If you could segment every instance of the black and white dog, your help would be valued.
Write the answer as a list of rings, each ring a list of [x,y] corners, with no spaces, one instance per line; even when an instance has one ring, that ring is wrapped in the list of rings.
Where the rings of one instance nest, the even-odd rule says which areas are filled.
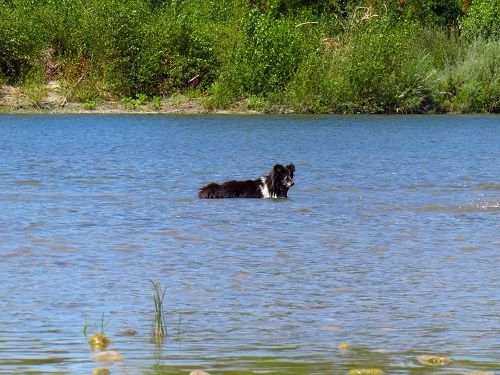
[[[293,163],[286,166],[280,164],[276,164],[268,175],[254,180],[239,181],[235,180],[228,181],[221,184],[211,183],[201,188],[198,194],[199,198],[287,198],[287,193],[290,187],[294,185],[293,179],[295,170]]]

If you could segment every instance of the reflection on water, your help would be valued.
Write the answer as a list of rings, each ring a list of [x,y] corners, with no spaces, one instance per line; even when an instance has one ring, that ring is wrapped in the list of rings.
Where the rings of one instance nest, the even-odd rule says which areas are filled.
[[[497,117],[433,116],[426,117],[134,116],[0,116],[0,297],[0,373],[89,373],[103,366],[118,374],[188,374],[193,368],[223,374],[278,373],[311,374],[384,373],[388,374],[491,373],[499,369],[499,222],[500,128]],[[259,177],[277,162],[297,165],[296,182],[287,200],[196,200],[197,189],[206,182]],[[102,315],[106,315],[105,334],[112,340],[108,349],[124,361],[95,362],[82,330],[90,320],[97,327]],[[160,347],[152,339],[153,310],[151,279],[166,287],[167,339]]]

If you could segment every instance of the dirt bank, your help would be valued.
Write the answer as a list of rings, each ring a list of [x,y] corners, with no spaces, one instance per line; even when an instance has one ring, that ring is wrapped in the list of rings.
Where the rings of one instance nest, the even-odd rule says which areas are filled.
[[[169,97],[158,98],[154,101],[128,99],[119,101],[114,100],[100,101],[92,101],[84,103],[68,101],[64,94],[65,90],[58,81],[51,81],[44,87],[42,93],[38,92],[35,99],[28,91],[16,86],[0,85],[0,113],[47,113],[60,114],[83,113],[110,114],[150,113],[167,114],[192,114],[225,113],[245,114],[258,113],[243,108],[225,111],[219,110],[213,111],[206,108],[203,104],[203,98],[194,98],[181,94],[175,94]]]

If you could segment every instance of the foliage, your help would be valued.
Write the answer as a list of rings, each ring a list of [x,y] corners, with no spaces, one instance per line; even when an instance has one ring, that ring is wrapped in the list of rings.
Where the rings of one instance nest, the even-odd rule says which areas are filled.
[[[423,32],[416,23],[396,24],[386,18],[374,18],[364,23],[357,24],[354,29],[340,37],[325,40],[322,51],[312,53],[291,82],[288,88],[288,94],[294,109],[309,112],[373,113],[388,112],[400,112],[404,113],[437,110],[433,95],[434,90],[433,83],[436,73],[432,58],[432,53],[422,44]]]
[[[124,105],[133,108],[144,105],[152,96],[151,109],[161,109],[161,97],[195,91],[203,96],[208,108],[229,108],[237,106],[259,111],[348,112],[498,111],[498,95],[494,85],[497,75],[498,55],[494,54],[499,36],[500,0],[317,0],[228,0],[201,2],[193,0],[12,0],[0,0],[0,82],[20,85],[36,106],[43,99],[45,83],[55,79],[60,81],[67,99],[79,101],[93,108],[98,101],[123,98]],[[463,35],[458,35],[462,25]]]
[[[396,0],[394,1],[376,1],[378,12],[382,12],[382,9],[388,9],[392,17],[396,17],[400,20],[407,20],[420,23],[425,25],[436,26],[457,27],[459,18],[463,13],[461,0]]]
[[[42,72],[36,69],[32,69],[24,77],[22,84],[22,89],[23,93],[35,107],[40,107],[45,96],[47,92],[47,90]]]
[[[500,36],[500,0],[474,0],[464,19],[464,34],[468,37],[472,39],[480,37],[483,38],[489,38],[498,40]]]
[[[467,113],[474,112],[485,112],[500,113],[500,66],[499,62],[500,50],[500,41],[484,41],[478,40],[468,49],[463,59],[448,69],[442,83],[442,90],[447,93],[447,100],[445,104],[450,111]]]
[[[38,58],[40,52],[46,44],[41,26],[31,12],[29,8],[22,6],[14,8],[6,5],[3,1],[0,6],[0,72],[7,80],[15,83],[19,82],[23,74],[27,74],[31,67],[31,63]]]
[[[92,100],[87,100],[83,105],[83,109],[88,110],[95,110],[97,106],[97,105],[96,101]]]
[[[282,89],[293,74],[297,67],[299,60],[299,46],[293,23],[289,20],[283,19],[276,20],[266,14],[262,14],[254,7],[243,21],[238,41],[234,48],[233,56],[224,67],[217,85],[211,88],[216,101],[224,102],[225,98],[218,98],[222,95],[227,96],[229,100],[234,100],[243,95],[261,95]]]

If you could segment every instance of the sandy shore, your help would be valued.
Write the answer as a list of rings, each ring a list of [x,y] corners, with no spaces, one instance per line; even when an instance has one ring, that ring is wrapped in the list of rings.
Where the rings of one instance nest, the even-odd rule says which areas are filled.
[[[57,81],[50,81],[45,88],[45,95],[39,100],[35,101],[25,94],[21,88],[16,86],[4,85],[0,86],[0,113],[39,113],[62,114],[78,114],[82,113],[89,114],[93,113],[98,114],[215,114],[255,114],[259,112],[251,111],[243,108],[232,110],[209,110],[203,104],[203,99],[199,98],[191,98],[185,95],[179,94],[162,98],[161,102],[156,102],[153,106],[153,102],[140,103],[132,101],[98,101],[91,103],[72,102],[67,100],[60,85]]]

